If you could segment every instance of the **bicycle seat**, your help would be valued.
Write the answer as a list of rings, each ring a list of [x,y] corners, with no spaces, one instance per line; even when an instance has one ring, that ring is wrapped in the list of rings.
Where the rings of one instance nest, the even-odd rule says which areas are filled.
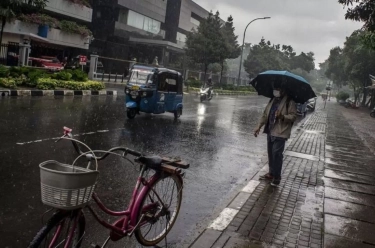
[[[140,163],[144,164],[148,167],[155,169],[157,169],[161,167],[162,162],[162,158],[158,156],[141,156],[143,157],[139,157],[138,160]]]

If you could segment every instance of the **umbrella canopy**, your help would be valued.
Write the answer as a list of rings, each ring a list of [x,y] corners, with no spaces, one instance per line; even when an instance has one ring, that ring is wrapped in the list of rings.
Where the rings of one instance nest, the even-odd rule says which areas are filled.
[[[249,83],[258,91],[258,95],[262,95],[271,98],[273,97],[273,88],[275,82],[281,82],[288,96],[292,98],[296,103],[300,103],[302,104],[306,102],[310,99],[316,97],[314,92],[307,80],[300,76],[294,74],[287,71],[278,71],[270,70],[261,73]]]

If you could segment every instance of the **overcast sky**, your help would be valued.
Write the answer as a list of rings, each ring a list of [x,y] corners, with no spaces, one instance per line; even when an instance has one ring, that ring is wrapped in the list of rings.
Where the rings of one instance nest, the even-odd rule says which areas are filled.
[[[337,0],[234,0],[194,0],[200,5],[206,9],[220,12],[221,18],[225,20],[231,14],[234,19],[235,31],[239,38],[239,43],[242,43],[243,32],[248,22],[255,18],[269,16],[272,18],[268,20],[259,20],[252,23],[247,30],[245,42],[258,43],[262,37],[270,41],[275,44],[282,44],[291,45],[298,53],[302,51],[307,52],[314,51],[316,67],[328,57],[330,49],[336,46],[342,46],[346,37],[350,35],[354,30],[359,29],[362,25],[361,23],[348,20],[344,18],[345,11]]]

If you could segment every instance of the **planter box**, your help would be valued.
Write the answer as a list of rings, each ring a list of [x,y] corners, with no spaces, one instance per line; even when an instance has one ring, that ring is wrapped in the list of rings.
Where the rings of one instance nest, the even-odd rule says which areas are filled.
[[[88,39],[83,37],[79,34],[73,34],[61,31],[62,30],[54,29],[50,29],[47,38],[52,43],[64,46],[75,47],[83,49],[87,49],[89,48]]]
[[[85,6],[81,6],[77,4],[72,3],[66,0],[49,0],[46,5],[45,10],[46,10],[68,16],[88,22],[92,22],[92,14],[93,10],[92,9]]]
[[[21,34],[24,35],[30,33],[37,34],[38,32],[38,25],[34,24],[24,23],[18,20],[15,21],[10,23],[6,23],[5,27],[4,28],[4,32],[7,33]]]

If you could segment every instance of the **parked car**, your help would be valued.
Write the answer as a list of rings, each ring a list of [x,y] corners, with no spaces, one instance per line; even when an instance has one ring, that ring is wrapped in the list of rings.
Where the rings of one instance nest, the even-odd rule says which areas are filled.
[[[34,66],[46,68],[46,69],[54,71],[60,71],[64,69],[64,65],[55,57],[46,56],[42,56],[39,58],[30,57],[30,60],[32,60]]]

